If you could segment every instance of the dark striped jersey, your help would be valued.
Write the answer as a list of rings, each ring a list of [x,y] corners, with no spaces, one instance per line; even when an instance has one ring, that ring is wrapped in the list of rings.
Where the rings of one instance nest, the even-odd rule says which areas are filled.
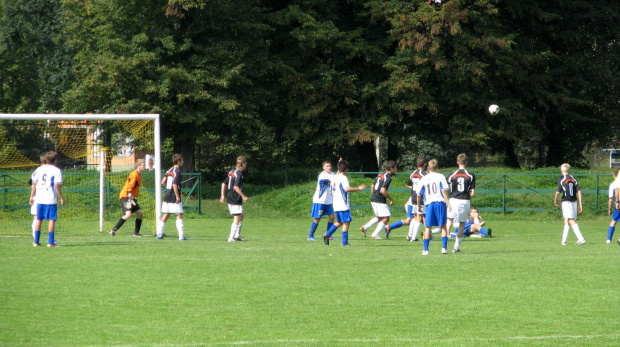
[[[450,188],[450,192],[449,197],[457,199],[470,200],[470,193],[472,189],[475,189],[475,175],[469,172],[465,169],[458,169],[448,177],[447,181]]]
[[[572,202],[577,201],[577,194],[580,190],[579,185],[576,179],[571,175],[563,175],[558,179],[558,184],[557,191],[563,193],[561,201],[568,201]]]
[[[386,203],[386,198],[381,192],[382,188],[388,189],[391,183],[391,176],[387,172],[383,172],[378,175],[375,180],[373,184],[374,190],[371,196],[371,202]]]
[[[419,186],[419,182],[421,181],[422,177],[426,175],[426,173],[424,170],[416,169],[409,177],[407,184],[407,186],[411,186],[412,187],[411,196],[411,203],[415,205],[417,200],[417,193],[420,187]]]
[[[227,203],[233,205],[242,205],[243,201],[242,197],[235,191],[234,187],[237,186],[242,190],[243,180],[243,171],[238,169],[232,169],[228,174],[224,182],[227,187]]]
[[[172,166],[165,174],[165,185],[166,189],[163,200],[168,203],[176,203],[176,195],[173,188],[173,185],[177,184],[180,193],[181,186],[180,188],[181,179],[180,168]]]

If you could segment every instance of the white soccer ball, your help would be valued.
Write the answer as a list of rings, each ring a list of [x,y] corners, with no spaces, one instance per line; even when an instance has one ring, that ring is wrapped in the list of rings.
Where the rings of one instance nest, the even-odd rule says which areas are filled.
[[[494,104],[489,106],[489,113],[492,115],[497,115],[500,111],[500,109],[498,105]]]

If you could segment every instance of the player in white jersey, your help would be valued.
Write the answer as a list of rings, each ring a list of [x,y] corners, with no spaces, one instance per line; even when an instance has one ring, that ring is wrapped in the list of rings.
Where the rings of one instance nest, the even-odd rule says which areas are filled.
[[[324,243],[328,246],[330,238],[339,226],[343,225],[342,234],[342,246],[351,246],[348,242],[348,231],[351,221],[353,220],[350,211],[349,192],[360,191],[366,188],[366,185],[361,185],[356,188],[349,186],[349,182],[346,175],[348,171],[348,162],[341,159],[337,165],[338,169],[338,173],[333,177],[331,181],[333,193],[333,205],[338,221],[334,223],[323,237]]]
[[[448,193],[449,187],[445,177],[441,174],[437,172],[438,168],[438,164],[437,160],[433,159],[428,163],[428,173],[424,176],[420,182],[420,188],[418,191],[417,201],[418,209],[421,213],[422,198],[425,209],[425,214],[424,249],[421,255],[428,255],[431,232],[431,227],[437,226],[441,227],[442,245],[442,254],[448,254],[447,246],[449,235],[446,227],[447,217],[447,213],[451,211],[451,207],[449,202]]]
[[[335,216],[332,204],[332,197],[331,180],[334,176],[332,169],[332,163],[329,161],[324,161],[322,164],[323,171],[318,176],[316,188],[313,198],[313,203],[311,212],[311,216],[313,219],[308,237],[308,241],[315,241],[314,234],[323,215],[324,216],[328,216],[327,231],[333,225]]]
[[[51,151],[44,154],[47,164],[41,166],[35,170],[31,177],[32,181],[30,200],[30,205],[37,204],[37,219],[34,228],[34,239],[33,246],[38,247],[39,243],[42,220],[48,220],[48,247],[57,247],[54,236],[57,217],[57,203],[59,198],[62,205],[66,203],[61,191],[61,186],[63,182],[61,170],[55,166],[57,158],[57,152]]]
[[[613,172],[613,176],[614,180],[609,186],[608,198],[608,214],[611,218],[611,221],[609,225],[607,238],[606,243],[610,244],[614,234],[615,230],[616,223],[620,220],[620,212],[616,203],[620,198],[616,193],[619,188],[620,190],[620,176],[619,178],[620,167],[616,167]],[[620,245],[620,238],[618,242]],[[613,207],[613,214],[612,211],[612,205]]]
[[[31,214],[33,217],[32,227],[32,231],[33,239],[35,236],[36,227],[37,221],[37,205],[38,204],[34,203],[31,206]],[[40,156],[40,159],[41,165],[45,165],[47,162],[46,156],[43,152]],[[31,188],[32,188],[33,183],[32,178],[31,176],[28,183]]]

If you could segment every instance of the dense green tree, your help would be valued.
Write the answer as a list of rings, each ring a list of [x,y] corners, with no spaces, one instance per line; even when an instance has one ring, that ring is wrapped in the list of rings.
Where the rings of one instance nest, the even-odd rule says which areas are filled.
[[[252,99],[257,76],[261,74],[266,47],[261,35],[266,28],[260,21],[261,10],[251,1],[124,1],[88,1],[64,0],[71,16],[67,22],[67,31],[77,52],[76,86],[64,96],[65,110],[75,112],[161,113],[162,117],[162,134],[173,139],[175,152],[184,154],[187,169],[194,170],[194,150],[199,138],[214,137],[221,142],[240,143],[256,129],[260,129],[262,122],[257,116]]]
[[[72,52],[64,39],[62,29],[62,23],[64,16],[60,0],[2,0],[0,4],[0,112],[18,113],[57,112],[61,109],[60,95],[69,88],[71,77]]]

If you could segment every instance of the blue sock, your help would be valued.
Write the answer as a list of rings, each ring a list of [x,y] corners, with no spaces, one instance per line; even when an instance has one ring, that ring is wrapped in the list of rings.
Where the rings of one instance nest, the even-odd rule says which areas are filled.
[[[342,234],[342,244],[344,245],[348,244],[348,231],[343,231]]]
[[[54,242],[54,231],[50,231],[52,232],[48,232],[48,244],[53,244]]]
[[[327,223],[327,229],[326,229],[328,232],[334,223],[330,222]]]
[[[428,251],[429,249],[430,239],[424,239],[423,242],[424,247],[424,251]]]
[[[609,227],[608,232],[608,236],[607,240],[612,240],[613,235],[615,230],[615,225],[614,227],[610,226]]]
[[[39,242],[40,244],[40,238],[41,232],[39,231],[35,231],[34,239],[34,243],[38,244]]]
[[[447,248],[448,242],[448,238],[449,237],[445,236],[443,237],[442,238],[442,248]]]
[[[326,235],[329,237],[331,237],[333,234],[338,228],[339,227],[334,224],[332,224],[332,225],[328,231],[327,231]]]
[[[309,236],[310,237],[314,237],[314,234],[318,225],[317,223],[313,221],[311,225]]]
[[[390,225],[389,226],[390,231],[397,228],[402,227],[404,224],[402,220],[400,220]]]
[[[485,228],[481,227],[480,230],[480,234],[486,237],[488,236],[488,232]]]

